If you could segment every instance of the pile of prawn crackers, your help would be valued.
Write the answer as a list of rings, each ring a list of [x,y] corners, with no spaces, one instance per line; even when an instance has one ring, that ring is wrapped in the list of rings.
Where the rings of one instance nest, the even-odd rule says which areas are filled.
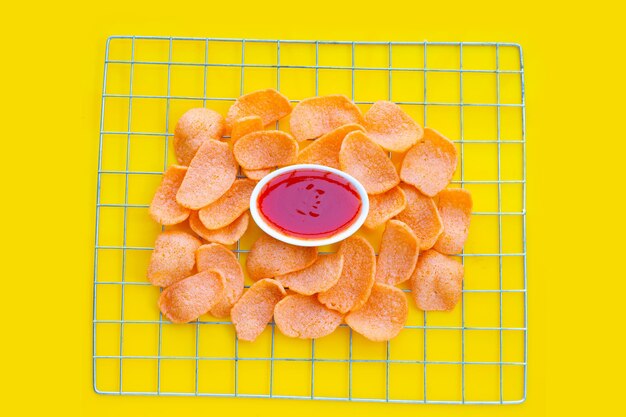
[[[168,167],[150,205],[150,216],[161,225],[170,226],[188,223],[188,227],[168,228],[157,237],[147,272],[148,280],[163,289],[157,304],[165,317],[175,323],[187,323],[207,313],[218,318],[230,317],[240,341],[254,341],[272,320],[285,336],[308,339],[324,337],[343,323],[372,341],[387,341],[398,335],[406,323],[409,312],[407,294],[397,286],[408,281],[412,300],[423,311],[450,311],[460,300],[464,270],[459,258],[450,256],[461,252],[468,234],[472,204],[471,196],[465,189],[447,188],[458,163],[455,145],[439,132],[419,125],[395,103],[379,100],[365,114],[344,95],[307,98],[294,105],[277,90],[266,89],[243,95],[231,106],[226,116],[205,108],[190,109],[178,120],[173,139],[178,164]],[[253,244],[246,260],[247,275],[255,282],[245,290],[243,267],[229,246],[235,244],[248,229],[250,196],[256,183],[276,168],[300,163],[317,164],[339,169],[355,177],[369,194],[370,210],[363,228],[384,230],[378,254],[366,238],[354,235],[341,242],[337,253],[321,255],[316,247],[292,246],[263,233]],[[290,132],[275,130],[276,122],[289,115]],[[389,157],[389,152],[404,155],[398,169]]]

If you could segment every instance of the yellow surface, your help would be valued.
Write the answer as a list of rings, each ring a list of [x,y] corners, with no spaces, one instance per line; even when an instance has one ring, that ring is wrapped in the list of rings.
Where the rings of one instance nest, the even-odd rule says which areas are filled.
[[[624,225],[614,192],[624,146],[621,119],[624,82],[617,78],[624,61],[616,41],[620,32],[619,12],[595,3],[595,10],[575,11],[572,5],[519,4],[514,9],[500,2],[468,7],[457,4],[358,8],[331,2],[298,14],[293,7],[250,6],[244,13],[229,5],[151,3],[144,5],[110,2],[105,5],[39,6],[16,10],[2,26],[2,105],[5,151],[2,180],[5,196],[3,240],[5,335],[2,348],[2,398],[18,414],[65,413],[79,415],[195,415],[218,414],[280,415],[285,413],[367,415],[420,413],[424,415],[558,415],[616,410],[624,362],[616,360],[619,343],[602,340],[620,336],[613,321],[620,315],[618,298],[623,289],[618,253]],[[394,405],[240,399],[116,397],[96,395],[91,389],[91,303],[95,185],[103,56],[106,37],[113,34],[143,34],[189,36],[366,40],[493,41],[518,42],[524,47],[527,94],[528,184],[528,234],[530,309],[529,389],[526,403],[507,407]],[[138,368],[133,375],[150,372]]]

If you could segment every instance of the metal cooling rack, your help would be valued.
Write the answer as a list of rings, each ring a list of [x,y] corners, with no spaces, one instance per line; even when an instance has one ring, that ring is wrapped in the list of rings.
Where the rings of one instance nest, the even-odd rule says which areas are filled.
[[[524,74],[521,46],[509,43],[363,42],[271,40],[119,36],[108,38],[105,58],[99,150],[93,298],[93,386],[97,393],[125,395],[177,395],[313,399],[389,402],[509,404],[523,402],[526,397],[527,373],[527,327],[525,117]],[[351,97],[358,104],[371,104],[375,100],[361,100],[355,73],[371,71],[385,73],[389,94],[375,99],[389,99],[402,105],[423,107],[423,124],[427,124],[430,109],[440,106],[458,109],[460,136],[456,141],[460,151],[460,178],[452,182],[462,187],[494,186],[498,204],[491,211],[476,211],[473,217],[486,216],[496,218],[497,247],[490,251],[459,254],[465,265],[472,258],[486,257],[497,259],[497,287],[480,289],[463,288],[460,325],[452,326],[432,324],[432,315],[424,313],[422,324],[405,326],[422,334],[421,342],[414,345],[420,356],[410,360],[394,359],[394,341],[387,343],[384,358],[366,359],[356,357],[354,342],[357,335],[343,325],[348,334],[348,358],[327,359],[316,356],[316,341],[310,341],[310,357],[279,358],[275,353],[277,334],[271,324],[271,347],[268,354],[253,357],[242,355],[240,343],[232,336],[233,355],[207,357],[200,354],[199,333],[204,326],[231,326],[229,321],[199,321],[187,325],[195,328],[195,354],[164,354],[164,329],[171,324],[160,316],[156,319],[138,320],[125,318],[125,295],[130,287],[150,288],[144,277],[130,278],[126,272],[130,256],[153,248],[128,244],[129,210],[144,210],[146,217],[148,204],[137,204],[129,200],[129,182],[136,176],[153,176],[162,174],[162,170],[138,170],[131,167],[132,141],[135,136],[163,138],[163,171],[168,164],[168,145],[174,120],[170,120],[170,107],[174,100],[190,100],[205,105],[209,102],[232,102],[244,92],[246,70],[255,68],[276,70],[276,88],[281,90],[281,72],[291,69],[314,70],[315,95],[320,92],[320,71],[348,71],[351,75]],[[140,99],[165,101],[165,131],[136,131],[133,127],[133,103]],[[277,391],[278,377],[275,367],[277,362],[305,364],[310,367],[310,390],[306,394]],[[491,161],[497,174],[495,179],[467,179],[469,145],[488,145],[496,148],[497,158]],[[201,67],[204,73],[202,96],[171,94],[172,68]],[[348,365],[337,378],[347,378],[347,389],[340,395],[320,395],[316,379],[316,366],[324,363],[337,363]],[[158,333],[153,354],[131,354],[125,351],[129,325],[157,325]],[[469,109],[478,107],[495,109],[495,138],[466,138],[464,127],[470,122]],[[385,369],[384,387],[377,395],[359,395],[354,370],[358,364],[382,365]],[[208,371],[200,363],[218,361],[233,366],[232,388],[217,392],[203,389],[199,382]],[[499,309],[490,313],[493,324],[482,326],[468,324],[467,318],[478,306],[466,306],[466,298],[474,294],[490,294],[499,297]],[[209,68],[230,68],[241,71],[237,95],[227,96],[208,94],[207,85],[215,82],[208,74]],[[136,68],[141,67],[166,67],[165,94],[147,94],[133,93],[137,81]],[[413,100],[395,100],[392,96],[394,76],[400,72],[421,74],[424,95]],[[471,102],[463,98],[472,74],[491,74],[495,80],[496,99],[489,102]],[[438,73],[452,74],[459,79],[459,101],[428,100],[432,89],[427,82]],[[146,389],[125,389],[127,361],[148,361],[154,365],[153,385]],[[497,360],[485,361],[471,359],[468,352],[473,348],[468,332],[496,332]],[[166,390],[163,363],[172,359],[194,363],[185,388]],[[241,389],[242,364],[251,361],[267,362],[269,369],[265,387],[256,391]],[[443,331],[460,338],[460,357],[441,360],[429,344],[430,331]],[[122,213],[121,244],[107,244],[100,241],[104,230],[102,211],[110,208],[120,209]],[[125,137],[125,169],[108,169],[102,165],[107,152],[107,137]],[[128,106],[126,129],[107,130],[105,120],[111,99],[126,99]],[[455,393],[449,397],[433,394],[431,376],[438,367],[446,366],[460,377],[449,383]],[[470,381],[470,366],[478,375],[490,368],[497,373],[493,395],[477,398],[469,392],[480,379]],[[503,179],[503,148],[516,145],[520,150],[521,178]],[[508,108],[519,109],[521,136],[512,140],[502,137],[505,125],[501,112]],[[503,243],[506,239],[503,222],[512,218],[518,218],[522,229],[518,237],[520,250],[511,252],[504,250]],[[185,62],[174,59],[178,45],[198,43],[204,51],[204,62]],[[495,66],[491,68],[463,68],[469,49],[495,55]],[[508,326],[503,318],[503,297],[517,293],[524,299],[513,311],[522,323],[517,326]],[[502,99],[501,78],[503,74],[519,75],[519,83],[512,87],[517,90],[521,99],[518,103],[505,103]],[[314,61],[309,64],[291,64],[282,59],[282,51],[294,47],[314,51]],[[124,202],[106,203],[102,197],[108,186],[103,183],[110,177],[122,178]],[[238,45],[241,51],[238,61],[214,62],[211,53],[213,46]],[[120,279],[112,279],[100,273],[105,254],[122,257]],[[246,61],[247,53],[258,44],[275,50],[273,63],[255,63]],[[107,80],[122,68],[128,72],[128,92],[123,94],[107,91]],[[421,66],[394,65],[394,49],[414,47]],[[359,54],[369,54],[370,48],[383,48],[388,54],[388,65],[359,64]],[[503,263],[512,258],[519,259],[520,284],[506,289],[502,282],[509,279]],[[327,64],[321,61],[322,51],[337,47],[349,51],[349,62]],[[506,209],[503,187],[516,183],[521,194],[519,210]],[[162,59],[141,59],[141,50],[153,42],[167,45],[167,56]],[[458,54],[458,67],[445,68],[430,63],[443,51]],[[389,366],[418,365],[414,377],[396,381]],[[506,359],[507,335],[513,331],[520,336],[516,343],[521,355],[517,360]],[[514,50],[518,59],[517,68],[500,68],[501,52]],[[111,304],[119,305],[119,318],[100,318],[99,308]],[[129,57],[121,59],[111,56],[112,47],[121,42],[130,46]],[[398,383],[419,386],[412,395],[395,396],[393,387]],[[517,371],[513,380],[519,388],[513,396],[507,395],[509,380],[505,375],[513,367]],[[103,334],[102,325],[118,326],[115,335]],[[119,299],[112,299],[105,287],[119,289]],[[100,345],[104,341],[114,352],[102,353]],[[246,252],[238,243],[235,251],[239,257]],[[101,380],[102,374],[106,374],[113,387]],[[149,304],[155,299],[147,297]]]

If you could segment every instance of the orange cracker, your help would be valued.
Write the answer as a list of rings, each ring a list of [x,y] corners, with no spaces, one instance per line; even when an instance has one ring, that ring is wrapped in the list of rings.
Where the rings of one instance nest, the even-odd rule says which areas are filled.
[[[352,123],[363,124],[363,117],[359,108],[344,95],[330,95],[326,96],[308,98],[301,101],[294,107],[290,120],[290,130],[294,137],[299,141],[317,138],[341,126]]]
[[[454,144],[438,132],[429,128],[425,128],[423,140],[419,142],[407,152],[402,163],[400,171],[400,176],[403,181],[414,186],[427,196],[433,197],[447,186],[451,180],[457,165],[457,152]]]
[[[377,101],[364,115],[366,129],[370,138],[379,145],[386,150],[396,152],[404,152],[416,143],[422,138],[424,131],[422,127],[416,122],[396,104],[388,101]]]
[[[221,138],[224,128],[224,119],[222,115],[212,110],[204,108],[193,108],[184,113],[178,121],[175,127],[173,144],[178,163],[182,165],[188,166],[199,148],[207,139],[217,139]]]
[[[205,270],[173,284],[164,290],[159,297],[158,304],[159,308],[165,317],[174,323],[186,323],[196,319],[210,310],[222,296],[224,289],[224,281],[222,276],[219,272],[212,270]]]
[[[196,251],[196,261],[198,271],[211,270],[217,271],[224,278],[224,291],[222,295],[210,310],[210,313],[214,316],[220,318],[228,316],[233,306],[243,293],[244,285],[244,273],[236,255],[229,249],[219,244],[212,243],[200,246]]]
[[[185,207],[196,210],[212,203],[226,193],[236,179],[238,168],[232,152],[226,143],[215,140],[208,140],[201,145],[192,161],[176,196],[177,202]]]
[[[470,192],[464,189],[444,189],[437,196],[438,200],[437,204],[443,225],[443,231],[433,248],[439,252],[445,254],[457,254],[461,252],[468,235],[472,208],[472,200]]]
[[[264,128],[261,117],[256,115],[251,115],[238,119],[233,125],[230,137],[231,137],[231,142],[235,143],[238,139],[247,134],[256,131],[260,131]]]
[[[157,222],[163,225],[174,225],[182,222],[189,216],[190,210],[179,205],[176,201],[176,194],[180,186],[187,171],[187,167],[175,165],[171,165],[163,175],[161,183],[157,189],[151,203],[149,210],[150,216]]]
[[[252,180],[256,182],[260,181],[262,178],[269,174],[273,171],[273,168],[262,169],[258,170],[249,170],[242,168],[242,173],[247,177]]]
[[[213,230],[225,227],[234,221],[242,214],[249,209],[250,203],[250,197],[256,184],[254,181],[247,179],[237,179],[226,193],[209,205],[204,207],[198,211],[200,220],[207,229]]]
[[[408,280],[413,272],[419,255],[419,240],[409,226],[402,222],[397,220],[389,220],[383,233],[376,268],[376,281],[380,283],[391,285],[397,285]]]
[[[404,192],[398,185],[390,190],[381,194],[373,195],[369,195],[369,212],[363,225],[370,229],[374,229],[383,224],[404,210],[407,205],[407,200]]]
[[[400,186],[405,193],[407,200],[407,207],[400,213],[395,218],[407,224],[413,230],[420,241],[420,250],[431,249],[443,231],[443,224],[435,203],[432,198],[425,196],[412,186],[403,183]]]
[[[226,245],[230,245],[234,244],[243,236],[247,229],[249,224],[249,215],[246,211],[234,221],[223,228],[212,230],[207,229],[201,222],[197,211],[192,211],[189,218],[189,225],[194,232],[206,241]]]
[[[151,255],[147,273],[147,278],[153,285],[161,287],[166,287],[191,275],[195,264],[195,251],[201,245],[201,241],[190,234],[180,231],[173,230],[163,232],[156,238],[154,250]]]
[[[333,309],[345,314],[349,311],[358,309],[366,302],[370,294],[371,289],[375,281],[375,270],[376,258],[374,249],[367,240],[359,236],[352,236],[342,242],[338,253],[342,254],[344,258],[344,264],[340,278],[335,285],[328,290],[318,294],[318,300],[329,308]]]
[[[304,269],[283,275],[276,276],[276,278],[283,286],[303,295],[311,295],[320,292],[326,291],[336,284],[340,277],[344,261],[343,255],[337,253],[335,254],[319,256],[315,262],[310,266]]]
[[[260,117],[264,127],[281,119],[291,113],[292,109],[290,102],[284,95],[273,89],[266,89],[252,92],[239,97],[230,108],[226,117],[226,129],[229,133],[236,121],[244,117],[255,115]]]
[[[328,308],[318,301],[317,297],[297,294],[285,296],[275,307],[274,312],[274,320],[280,332],[289,337],[308,339],[320,338],[330,334],[343,322],[343,314]]]
[[[370,340],[375,341],[387,341],[397,336],[404,326],[408,317],[408,303],[407,298],[402,290],[392,286],[379,283],[376,283],[372,289],[371,294],[368,300],[360,309],[350,312],[345,318],[346,323],[354,330]]]
[[[254,284],[240,297],[231,310],[231,319],[235,327],[239,340],[248,341],[254,341],[263,331],[272,318],[276,304],[287,294],[280,283],[272,279],[262,279]]]
[[[250,278],[255,281],[265,278],[271,278],[307,268],[315,262],[317,258],[317,247],[303,247],[291,245],[280,241],[266,234],[262,234],[253,244],[251,250],[247,256],[246,265]]]
[[[352,123],[337,128],[325,134],[311,143],[299,153],[297,163],[302,164],[319,164],[337,169],[341,169],[339,159],[339,153],[344,137],[349,133],[356,130],[364,131],[364,128],[358,124]]]
[[[415,270],[411,278],[411,289],[416,303],[419,308],[425,311],[448,311],[453,309],[460,299],[462,290],[462,282],[464,273],[464,269],[462,264],[453,258],[442,254],[434,250],[429,250],[420,254]]]
[[[292,136],[285,132],[274,130],[264,130],[250,133],[240,138],[234,145],[233,149],[236,160],[243,168],[250,170],[257,170],[292,164],[296,162],[298,150],[298,144]]]
[[[339,155],[340,164],[342,170],[351,175],[361,182],[368,194],[381,194],[395,187],[400,181],[398,174],[393,164],[381,147],[375,143],[362,131],[353,131],[345,136],[341,148]]]

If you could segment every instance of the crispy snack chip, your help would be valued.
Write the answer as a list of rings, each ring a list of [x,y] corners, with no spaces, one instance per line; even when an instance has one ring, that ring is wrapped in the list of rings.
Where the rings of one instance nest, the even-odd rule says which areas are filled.
[[[220,318],[228,316],[233,306],[242,295],[244,287],[244,274],[241,266],[235,254],[227,248],[218,244],[213,243],[200,246],[196,251],[196,261],[198,271],[212,270],[216,271],[223,277],[224,283],[224,290],[222,295],[209,311],[214,316]]]
[[[403,181],[414,186],[424,194],[428,196],[433,197],[447,186],[451,180],[457,165],[457,152],[454,144],[438,132],[429,128],[425,128],[423,140],[418,143],[409,150],[405,156],[400,171],[400,176]]]
[[[150,259],[147,274],[147,278],[153,285],[161,287],[166,287],[191,275],[195,264],[195,251],[201,245],[201,241],[190,234],[180,231],[165,231],[158,236],[155,243],[155,247]]]
[[[364,115],[366,129],[370,138],[384,149],[389,151],[398,152],[404,152],[420,140],[425,130],[417,123],[396,104],[388,101],[377,101]]]
[[[393,164],[380,146],[375,143],[362,131],[353,131],[345,136],[341,148],[339,155],[340,164],[342,170],[356,178],[364,187],[368,194],[380,194],[389,190],[399,184],[400,180],[395,168]]]
[[[373,229],[383,224],[404,210],[407,205],[407,200],[404,192],[398,185],[390,190],[381,194],[373,195],[369,195],[369,200],[370,208],[364,224],[367,228]]]
[[[244,117],[255,115],[261,117],[263,127],[273,122],[277,121],[291,113],[292,109],[290,102],[284,95],[273,89],[266,89],[252,92],[239,97],[230,108],[226,117],[226,125],[227,133],[231,131],[236,121]]]
[[[249,209],[250,203],[250,197],[256,184],[254,181],[247,179],[237,179],[226,193],[209,205],[204,207],[198,211],[200,220],[207,229],[213,230],[222,228],[227,226]]]
[[[192,211],[189,218],[189,225],[194,232],[206,241],[226,245],[231,245],[236,243],[241,238],[248,228],[249,222],[249,214],[245,212],[230,224],[220,229],[210,230],[205,227],[200,220],[197,211]]]
[[[266,234],[262,234],[254,243],[246,259],[246,266],[251,279],[257,281],[264,278],[271,278],[307,268],[315,262],[317,258],[317,247],[303,247],[291,245],[280,241]]]
[[[272,318],[276,304],[287,294],[279,282],[272,279],[262,279],[251,286],[240,298],[235,304],[231,310],[231,319],[235,327],[238,338],[244,341],[254,341],[263,331]]]
[[[161,183],[157,189],[151,203],[149,210],[150,216],[158,223],[165,225],[171,225],[181,223],[189,216],[190,210],[179,205],[176,200],[176,194],[180,186],[187,171],[187,167],[175,165],[171,165],[163,175]]]
[[[438,195],[438,201],[437,205],[443,224],[443,231],[433,248],[439,252],[445,254],[457,254],[461,252],[468,235],[472,208],[472,200],[470,192],[464,189],[444,189]]]
[[[407,299],[403,291],[395,287],[388,285],[376,283],[372,289],[370,297],[367,301],[360,309],[350,312],[345,318],[346,323],[354,330],[370,340],[375,341],[387,341],[397,336],[404,326],[408,317],[408,304]]]
[[[376,281],[380,283],[391,285],[396,285],[409,280],[415,268],[419,253],[419,240],[409,226],[402,222],[397,220],[388,221],[382,237],[381,244],[376,267]]]
[[[158,301],[159,308],[165,317],[174,323],[186,323],[196,319],[209,311],[222,296],[224,288],[223,278],[218,271],[210,270],[205,270],[173,284],[165,289],[161,294]]]
[[[236,121],[232,129],[231,136],[231,141],[233,144],[240,138],[249,133],[257,131],[262,131],[264,127],[261,118],[255,115],[254,115],[241,118]],[[242,167],[242,172],[245,176],[254,181],[259,181],[268,174],[272,172],[272,168],[269,168],[257,170],[247,170]]]
[[[420,250],[431,249],[443,231],[443,226],[442,221],[436,206],[432,198],[425,196],[412,186],[405,184],[399,185],[405,193],[407,200],[407,207],[400,213],[395,218],[407,224],[413,230],[420,241]]]
[[[237,164],[232,152],[226,143],[215,140],[207,140],[199,148],[190,165],[176,196],[176,201],[183,206],[195,210],[199,209],[210,204],[226,193],[236,179],[237,173]]]
[[[279,330],[286,336],[307,339],[320,338],[330,334],[340,325],[343,319],[343,314],[328,308],[318,301],[317,297],[296,294],[286,296],[275,306],[274,313],[274,320]]]
[[[357,124],[353,123],[341,126],[325,134],[311,143],[311,144],[302,150],[298,155],[297,163],[302,164],[317,164],[331,167],[336,169],[340,169],[339,154],[344,137],[349,133],[356,130],[364,131],[364,128]]]
[[[324,134],[347,124],[354,123],[363,124],[363,117],[359,108],[344,95],[330,95],[326,96],[308,98],[301,101],[294,107],[290,121],[290,130],[294,137],[299,141],[318,138]]]
[[[260,131],[264,128],[261,117],[256,115],[252,115],[250,116],[242,117],[235,122],[232,128],[231,135],[231,142],[234,143],[240,138],[251,132]]]
[[[375,251],[367,240],[359,236],[352,236],[342,242],[338,253],[342,254],[344,258],[344,264],[340,278],[335,285],[328,290],[318,294],[318,300],[329,308],[333,309],[345,314],[349,311],[358,309],[366,302],[370,294],[371,289],[375,281],[375,268],[376,260]]]
[[[264,130],[247,134],[238,140],[234,145],[233,149],[236,160],[243,168],[250,170],[258,170],[280,166],[290,165],[296,162],[298,150],[298,144],[292,136],[287,133],[276,130]]]
[[[257,170],[248,170],[244,168],[242,168],[242,173],[251,180],[252,180],[256,182],[260,181],[261,179],[272,172],[274,170],[271,168],[269,168]]]
[[[451,257],[441,254],[434,250],[429,250],[420,254],[415,270],[411,278],[411,289],[415,300],[418,307],[425,311],[448,311],[453,309],[458,302],[461,296],[464,271],[463,265]]]
[[[218,113],[212,110],[204,108],[193,108],[184,113],[178,121],[175,127],[173,144],[177,160],[181,165],[188,166],[199,148],[207,139],[217,139],[221,138],[224,128],[224,118]]]
[[[303,295],[310,295],[330,289],[339,279],[343,267],[344,259],[342,254],[337,253],[329,255],[319,256],[315,262],[310,266],[304,269],[283,275],[278,275],[275,279],[280,282],[283,286]]]

